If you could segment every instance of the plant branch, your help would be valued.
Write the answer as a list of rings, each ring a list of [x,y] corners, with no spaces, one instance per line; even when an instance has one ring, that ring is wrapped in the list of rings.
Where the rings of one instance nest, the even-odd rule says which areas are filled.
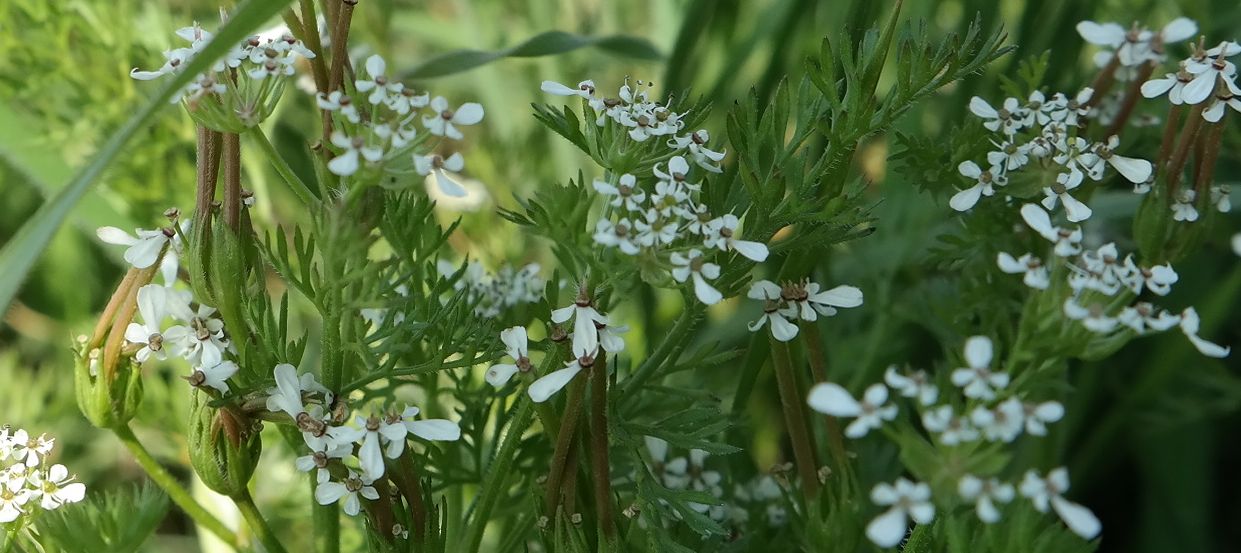
[[[560,494],[567,461],[568,454],[574,438],[578,420],[581,416],[583,399],[587,379],[587,375],[578,374],[568,387],[565,413],[558,431],[546,485],[546,499],[548,515],[554,519],[560,500]]]
[[[483,536],[492,511],[501,495],[505,490],[508,474],[511,470],[523,434],[533,421],[533,404],[526,394],[520,394],[517,414],[510,424],[503,442],[487,470],[487,477],[483,484],[480,497],[472,520],[466,531],[466,551],[478,552],[481,545]]]
[[[605,540],[610,541],[615,540],[616,528],[613,513],[610,485],[610,470],[607,413],[608,403],[608,376],[605,356],[601,356],[591,369],[591,459],[597,520]]]
[[[806,424],[806,417],[802,407],[805,400],[797,390],[796,376],[793,372],[788,344],[771,337],[771,344],[773,368],[776,376],[785,420],[794,452],[794,458],[802,483],[802,489],[808,499],[812,499],[817,495],[819,485],[817,465],[814,455],[814,447],[812,437],[809,433]]]
[[[222,163],[224,172],[223,219],[228,228],[237,233],[240,227],[241,193],[241,182],[240,171],[241,167],[240,152],[240,136],[235,133],[224,133],[222,140]]]
[[[239,495],[231,498],[247,522],[250,528],[259,539],[268,553],[282,553],[286,551],[255,504],[249,490],[245,490]]]
[[[152,480],[198,525],[215,535],[235,550],[239,550],[239,543],[236,534],[198,503],[194,499],[176,479],[162,467],[146,449],[133,433],[127,423],[112,429]]]

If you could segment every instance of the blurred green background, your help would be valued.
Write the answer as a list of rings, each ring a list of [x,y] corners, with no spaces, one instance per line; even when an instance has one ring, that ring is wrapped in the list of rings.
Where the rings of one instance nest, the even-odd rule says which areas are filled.
[[[656,61],[588,48],[553,57],[502,60],[467,72],[417,83],[456,102],[479,101],[488,112],[483,124],[469,134],[465,149],[468,175],[484,184],[489,198],[471,211],[441,208],[441,219],[464,218],[452,247],[495,268],[501,263],[549,262],[545,247],[497,224],[494,209],[589,167],[574,148],[537,125],[528,104],[552,100],[539,92],[539,81],[594,79],[601,90],[615,89],[625,76],[654,81],[657,90],[707,96],[716,107],[707,127],[722,140],[724,112],[753,88],[761,99],[770,95],[783,74],[799,79],[802,62],[826,33],[846,29],[856,39],[891,10],[892,1],[734,0],[558,1],[362,0],[356,10],[353,54],[383,53],[391,67],[410,68],[429,57],[458,49],[495,50],[553,29],[589,36],[626,35],[648,40],[662,55]],[[1241,463],[1241,364],[1199,357],[1178,335],[1141,340],[1106,362],[1079,366],[1073,372],[1077,389],[1063,440],[1076,496],[1104,519],[1104,551],[1197,553],[1232,550],[1241,540],[1238,467]],[[89,159],[99,146],[157,87],[128,78],[131,67],[155,68],[176,40],[171,31],[196,20],[214,29],[219,5],[198,0],[0,0],[0,242],[7,241],[39,204]],[[126,150],[56,236],[0,327],[0,422],[57,436],[60,456],[91,487],[104,488],[143,478],[113,438],[88,426],[73,402],[69,339],[87,330],[121,275],[118,250],[101,247],[92,231],[101,225],[152,227],[168,206],[191,207],[193,190],[193,126],[181,110],[170,106]],[[867,308],[839,317],[840,336],[829,338],[833,367],[848,367],[858,380],[873,380],[893,361],[930,367],[944,356],[938,339],[953,336],[952,276],[928,261],[927,249],[952,226],[945,200],[922,191],[916,178],[895,171],[885,163],[893,141],[881,135],[864,147],[857,162],[872,184],[879,230],[832,257],[832,275],[866,290]],[[1051,50],[1048,90],[1075,91],[1091,79],[1090,53],[1072,27],[1082,19],[1143,23],[1157,28],[1178,15],[1193,17],[1211,40],[1235,39],[1241,31],[1241,10],[1234,0],[907,0],[904,20],[925,20],[935,35],[962,30],[977,13],[985,30],[1002,24],[1017,49],[985,72],[936,94],[905,117],[899,132],[937,138],[962,122],[970,95],[999,97],[998,77],[1014,75],[1018,60]],[[1197,305],[1216,341],[1239,344],[1241,269],[1221,233],[1207,251],[1178,268],[1183,279],[1169,305]],[[185,412],[184,389],[169,367],[153,367],[140,433],[166,461],[185,464],[182,444],[166,438],[171,413]],[[265,225],[298,220],[295,204],[258,155],[248,155],[244,182],[259,195],[255,218]],[[312,98],[291,88],[270,132],[280,149],[296,160],[313,131]],[[259,501],[288,507],[275,516],[299,521],[305,510],[280,488],[293,482],[277,473],[259,488]],[[749,426],[779,429],[773,382],[762,380]],[[1127,193],[1098,199],[1099,225],[1124,230]],[[732,303],[712,312],[722,339],[743,338],[743,316]],[[1217,178],[1236,185],[1240,138],[1232,125]],[[175,516],[165,524],[150,550],[178,549],[188,529]],[[771,431],[758,435],[748,449],[764,464],[775,460],[778,437]],[[736,377],[720,366],[710,385],[726,394]],[[656,315],[673,316],[671,304]]]

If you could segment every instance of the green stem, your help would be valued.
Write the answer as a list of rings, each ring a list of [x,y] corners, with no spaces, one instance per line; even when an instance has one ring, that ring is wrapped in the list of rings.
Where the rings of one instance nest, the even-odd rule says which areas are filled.
[[[271,529],[269,525],[256,506],[250,493],[246,490],[238,496],[232,498],[251,530],[259,539],[268,553],[282,553],[286,551]]]
[[[146,449],[133,433],[132,429],[127,424],[118,426],[112,430],[131,453],[140,466],[145,470],[150,478],[198,525],[215,535],[235,550],[239,549],[239,543],[236,534],[225,526],[221,521],[196,502],[187,490],[169,473],[161,465]]]
[[[0,553],[10,553],[12,550],[17,539],[17,535],[23,527],[20,525],[13,525],[6,534],[4,546]]]
[[[481,546],[482,538],[492,511],[501,494],[506,490],[507,476],[511,469],[523,434],[533,421],[533,404],[525,393],[520,394],[518,412],[510,425],[503,442],[488,470],[473,519],[467,529],[467,551],[477,552]]]
[[[291,190],[305,206],[309,207],[317,205],[317,201],[307,184],[299,178],[286,161],[276,150],[272,143],[260,127],[256,127],[249,133],[259,145],[278,174]]]
[[[547,516],[556,518],[558,507],[560,503],[560,494],[568,457],[582,409],[582,401],[588,376],[580,374],[569,384],[564,416],[557,434],[556,440],[547,482],[546,494]]]
[[[632,393],[653,376],[655,372],[674,349],[683,344],[685,335],[691,331],[697,319],[698,312],[701,307],[700,303],[695,302],[684,309],[681,316],[657,348],[624,383],[621,392],[622,397]]]
[[[610,482],[610,470],[607,416],[608,400],[608,376],[605,356],[601,356],[592,368],[590,376],[591,382],[591,407],[590,420],[591,442],[591,472],[593,479],[597,521],[604,537],[600,542],[614,543],[616,535],[616,528],[613,512]]]
[[[815,460],[813,440],[807,429],[805,412],[802,408],[805,400],[797,390],[796,376],[793,372],[790,353],[787,342],[781,342],[772,337],[771,344],[773,368],[776,376],[786,425],[793,448],[795,463],[802,481],[802,489],[808,499],[812,499],[817,495],[819,485],[817,465]]]
[[[802,321],[801,326],[803,339],[807,347],[809,361],[816,383],[827,382],[826,361],[822,338],[817,323],[809,321]],[[826,422],[829,451],[836,465],[836,469],[842,471],[848,470],[846,450],[838,418],[833,416],[826,416]]]
[[[312,507],[312,513],[313,527],[319,553],[338,553],[340,549],[340,529],[339,508],[336,504],[326,505],[321,505],[315,500]],[[309,480],[311,487],[311,495],[313,498],[314,490],[317,485],[315,472],[311,471]]]

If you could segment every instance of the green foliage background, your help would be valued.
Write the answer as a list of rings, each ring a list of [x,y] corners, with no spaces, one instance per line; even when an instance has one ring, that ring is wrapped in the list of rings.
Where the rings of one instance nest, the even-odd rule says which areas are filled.
[[[481,101],[488,115],[469,143],[470,175],[485,184],[491,197],[475,212],[438,211],[444,224],[463,217],[453,248],[494,268],[504,262],[554,264],[545,243],[527,242],[494,212],[574,174],[585,164],[580,152],[536,123],[528,104],[547,100],[537,89],[544,78],[571,84],[590,77],[605,89],[627,76],[655,81],[657,91],[690,91],[723,108],[743,99],[751,87],[768,99],[785,73],[798,82],[805,57],[817,51],[822,37],[846,27],[855,41],[890,10],[890,2],[789,0],[573,1],[361,0],[352,43],[377,48],[391,66],[427,76],[426,60],[459,49],[499,51],[546,31],[559,30],[589,37],[624,35],[648,40],[659,56],[630,44],[578,49],[558,56],[499,59],[466,72],[418,81],[457,101]],[[1100,514],[1106,528],[1102,551],[1203,553],[1226,550],[1241,539],[1241,505],[1232,500],[1241,484],[1235,469],[1241,461],[1241,364],[1202,358],[1177,335],[1140,340],[1108,361],[1075,367],[1070,419],[1060,434],[1074,478],[1074,496]],[[155,89],[128,78],[129,68],[155,66],[175,39],[170,31],[196,19],[214,27],[216,4],[189,0],[0,0],[0,242],[6,242],[47,196],[64,184]],[[180,110],[169,107],[131,143],[52,241],[0,327],[0,421],[58,437],[59,455],[93,489],[118,488],[143,477],[114,440],[89,427],[72,401],[69,338],[87,331],[121,274],[118,250],[102,248],[92,234],[95,226],[152,226],[167,206],[190,207],[193,193],[193,126]],[[875,201],[876,232],[833,253],[828,270],[835,281],[857,283],[867,291],[867,306],[838,318],[829,342],[829,365],[860,382],[875,380],[890,362],[929,366],[944,357],[938,342],[954,336],[974,310],[949,278],[960,268],[937,265],[935,251],[950,247],[935,237],[955,230],[941,192],[953,186],[955,174],[899,172],[887,155],[899,148],[893,135],[874,137],[857,158]],[[1092,77],[1088,54],[1072,25],[1083,19],[1129,21],[1137,16],[1154,28],[1181,14],[1195,19],[1208,37],[1234,40],[1241,32],[1241,9],[1231,0],[910,0],[903,9],[907,20],[925,19],[934,35],[963,30],[977,12],[986,30],[1003,24],[1017,49],[987,70],[919,104],[900,124],[897,132],[941,149],[974,93],[997,99],[1003,77],[1015,78],[1018,61],[1050,50],[1051,68],[1042,84],[1053,90],[1076,90]],[[1224,343],[1241,344],[1241,266],[1221,241],[1178,268],[1182,276],[1173,303],[1199,305],[1209,334]],[[167,462],[188,466],[182,442],[160,438],[186,409],[184,387],[165,367],[150,375],[143,421],[152,449]],[[268,226],[298,220],[296,204],[257,155],[245,179],[262,200],[253,215]],[[293,479],[273,465],[289,460],[275,456],[258,490],[259,501],[288,507],[272,514],[279,526],[300,524],[304,497],[285,494]],[[781,428],[774,382],[764,374],[742,419],[753,428]],[[720,395],[730,394],[741,371],[738,359],[680,377]],[[734,302],[711,311],[721,341],[741,341],[752,314]],[[311,124],[279,113],[272,139],[294,159]],[[629,320],[638,344],[660,335],[671,325],[676,306],[659,303],[645,320]],[[166,520],[148,550],[179,550],[189,530],[185,520]],[[1235,186],[1239,179],[1237,126],[1229,128],[1218,179]],[[764,467],[782,458],[775,429],[745,448]],[[1115,191],[1096,202],[1102,216],[1133,198]],[[957,161],[941,151],[912,151],[949,170]],[[716,109],[706,126],[723,135],[725,109]]]

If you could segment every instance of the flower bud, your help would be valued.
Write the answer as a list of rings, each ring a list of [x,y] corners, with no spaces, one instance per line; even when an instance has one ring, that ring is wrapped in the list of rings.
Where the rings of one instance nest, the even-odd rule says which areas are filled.
[[[195,471],[207,487],[218,493],[232,497],[244,493],[260,458],[262,446],[259,429],[253,426],[252,421],[230,406],[219,408],[210,405],[211,397],[204,392],[195,390],[191,398],[191,410],[187,436],[191,463]]]
[[[75,345],[75,367],[74,371],[75,393],[78,405],[84,416],[95,426],[101,428],[117,428],[128,423],[136,414],[143,396],[143,386],[139,368],[133,361],[132,357],[123,357],[117,361],[118,366],[110,370],[105,370],[100,366],[103,357],[101,347],[90,348],[85,337],[79,337]]]

